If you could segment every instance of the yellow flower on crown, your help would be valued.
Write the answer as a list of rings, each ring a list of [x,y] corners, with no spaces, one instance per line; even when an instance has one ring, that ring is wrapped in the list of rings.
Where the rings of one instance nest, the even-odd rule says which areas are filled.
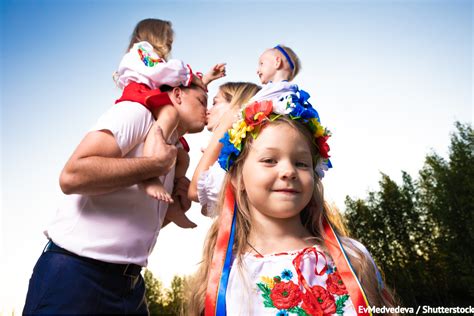
[[[232,129],[228,130],[229,136],[229,140],[237,149],[241,150],[241,145],[242,139],[246,138],[246,133],[253,130],[253,126],[248,126],[245,121],[246,120],[241,120],[233,124]]]
[[[325,131],[324,127],[322,126],[317,118],[311,118],[311,122],[313,123],[316,128],[314,135],[316,138],[320,137],[324,135]]]
[[[269,289],[273,289],[274,285],[275,282],[273,278],[268,277],[264,276],[261,276],[261,279],[263,283],[267,285]]]

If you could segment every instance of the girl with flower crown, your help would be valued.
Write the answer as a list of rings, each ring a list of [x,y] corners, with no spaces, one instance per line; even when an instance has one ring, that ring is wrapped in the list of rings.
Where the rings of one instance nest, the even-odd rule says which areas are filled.
[[[208,84],[218,78],[225,76],[225,64],[217,64],[204,76],[194,74],[190,66],[177,59],[168,59],[173,44],[173,33],[171,22],[157,19],[146,19],[139,22],[134,29],[129,46],[129,50],[123,57],[119,65],[118,71],[113,75],[119,88],[123,89],[122,96],[115,103],[120,103],[126,101],[138,102],[150,110],[156,120],[155,125],[149,130],[154,130],[159,126],[167,142],[172,142],[180,119],[178,111],[172,104],[167,92],[163,88],[170,90],[174,87],[181,86],[185,87],[198,86],[205,90]],[[184,213],[190,206],[190,201],[183,195],[175,192],[176,203],[158,178],[152,178],[142,183],[141,186],[149,196],[168,203],[172,203],[168,209],[167,220],[174,221],[177,225],[186,228],[192,227],[196,225],[188,220]],[[189,158],[187,152],[189,148],[184,138],[180,138],[176,166],[176,178],[178,182],[184,179],[189,163]],[[149,133],[147,137],[143,151],[143,155],[148,155],[155,142],[154,133]],[[203,106],[207,108],[206,99],[199,99]]]
[[[393,299],[383,283],[379,271],[365,247],[355,240],[348,237],[336,219],[336,213],[324,202],[322,182],[315,167],[328,158],[328,147],[326,142],[331,133],[320,124],[318,115],[302,94],[285,97],[286,109],[270,101],[254,102],[242,110],[242,117],[224,137],[219,163],[227,172],[218,205],[218,215],[210,229],[204,247],[203,258],[197,273],[191,280],[189,287],[190,293],[186,315],[290,315],[371,315],[369,306],[391,306]]]

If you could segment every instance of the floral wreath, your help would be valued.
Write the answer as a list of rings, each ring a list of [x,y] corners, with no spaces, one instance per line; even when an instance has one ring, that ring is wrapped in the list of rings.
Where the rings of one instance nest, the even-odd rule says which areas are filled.
[[[315,171],[320,178],[324,178],[324,172],[332,167],[328,153],[330,149],[327,140],[331,135],[330,131],[321,125],[318,113],[308,101],[310,95],[306,92],[302,90],[298,90],[294,93],[286,96],[275,102],[267,100],[253,102],[246,106],[241,113],[241,117],[224,136],[220,141],[224,145],[220,153],[218,160],[219,164],[224,170],[228,171],[242,151],[242,140],[246,137],[248,133],[255,139],[258,135],[262,127],[269,121],[274,121],[279,117],[285,115],[294,120],[298,121],[308,127],[314,137],[313,141],[319,151],[319,157],[315,157]]]

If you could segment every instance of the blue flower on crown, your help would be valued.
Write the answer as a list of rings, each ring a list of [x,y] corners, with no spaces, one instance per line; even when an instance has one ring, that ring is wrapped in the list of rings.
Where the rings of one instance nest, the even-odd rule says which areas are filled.
[[[240,149],[239,151],[235,146],[235,145],[230,142],[229,133],[226,133],[223,138],[218,141],[223,144],[223,147],[220,153],[218,160],[219,164],[224,170],[228,171],[229,169],[233,164],[240,153]]]

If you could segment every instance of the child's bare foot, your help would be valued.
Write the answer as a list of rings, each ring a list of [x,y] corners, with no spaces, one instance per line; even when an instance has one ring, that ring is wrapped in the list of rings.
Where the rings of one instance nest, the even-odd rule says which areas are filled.
[[[186,216],[184,211],[180,208],[179,203],[175,203],[170,205],[169,205],[166,216],[166,219],[174,223],[179,227],[184,228],[194,228],[198,226],[193,222]]]
[[[173,203],[174,201],[171,196],[166,190],[161,182],[157,179],[155,180],[147,181],[143,183],[143,187],[145,191],[149,196],[166,203]]]

